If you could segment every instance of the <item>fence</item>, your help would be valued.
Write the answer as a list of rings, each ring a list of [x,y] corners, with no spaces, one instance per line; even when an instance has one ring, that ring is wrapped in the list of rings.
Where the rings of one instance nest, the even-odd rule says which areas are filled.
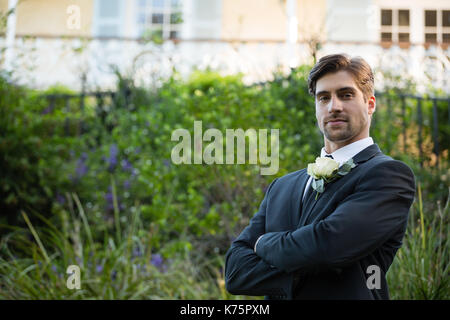
[[[100,91],[85,93],[87,92],[82,92],[79,94],[47,94],[42,96],[42,98],[47,100],[48,106],[44,111],[44,113],[52,113],[61,102],[64,107],[64,110],[67,114],[71,114],[73,102],[78,103],[78,108],[83,116],[85,112],[86,99],[91,98],[95,100],[95,106],[96,114],[100,117],[102,125],[106,125],[105,119],[109,109],[119,104],[118,101],[121,93],[125,100],[125,105],[129,105],[132,94],[130,89],[126,89],[120,93],[112,91]],[[80,122],[79,134],[86,133],[86,128],[84,122]],[[65,134],[69,136],[69,118],[66,118]],[[110,102],[109,106],[104,103],[108,98]]]
[[[373,127],[380,130],[379,123],[381,120],[387,124],[384,128],[386,132],[378,132],[378,139],[390,139],[392,136],[392,124],[396,125],[397,141],[394,143],[386,142],[388,148],[387,152],[397,151],[406,154],[415,154],[417,150],[417,159],[422,167],[430,155],[426,153],[430,151],[434,154],[434,159],[428,164],[439,167],[443,157],[448,158],[450,130],[450,97],[437,97],[421,96],[398,93],[389,93],[383,92],[376,93],[377,101],[377,111],[374,117]],[[432,147],[425,141],[427,137],[431,140]]]

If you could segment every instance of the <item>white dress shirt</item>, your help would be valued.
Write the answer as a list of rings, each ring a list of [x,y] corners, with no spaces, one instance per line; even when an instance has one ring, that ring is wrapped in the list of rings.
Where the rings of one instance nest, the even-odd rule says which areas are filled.
[[[350,159],[354,157],[358,153],[374,143],[372,137],[367,137],[349,144],[334,151],[331,155],[334,160],[338,161],[340,166]],[[307,182],[304,192],[302,200],[303,200],[306,194],[306,191],[310,185],[313,178],[310,176]],[[321,150],[321,157],[328,155],[324,147]]]

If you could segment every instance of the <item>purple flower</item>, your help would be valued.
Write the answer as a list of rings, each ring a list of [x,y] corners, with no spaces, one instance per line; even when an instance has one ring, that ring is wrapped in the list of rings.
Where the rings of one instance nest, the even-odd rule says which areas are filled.
[[[117,156],[119,152],[119,150],[116,144],[112,144],[110,148],[110,157],[117,157]]]
[[[152,254],[151,260],[151,264],[158,268],[161,268],[163,264],[163,259],[161,255],[159,254]]]
[[[57,271],[57,267],[54,265],[52,265],[51,268],[54,273],[58,272]]]
[[[163,161],[164,166],[169,167],[170,167],[170,161],[166,159]]]
[[[83,152],[80,157],[80,161],[81,160],[84,162],[87,160],[88,156],[86,152]]]
[[[112,171],[113,173],[117,164],[117,160],[113,158],[109,158],[111,159],[108,159],[108,171],[112,173]]]
[[[117,273],[114,269],[111,274],[111,279],[112,281],[116,280],[117,274]]]
[[[88,168],[84,162],[79,161],[77,164],[76,170],[75,171],[75,175],[77,179],[81,179],[83,176],[87,174],[88,170]]]
[[[122,168],[124,171],[128,171],[132,172],[133,168],[133,167],[129,161],[127,160],[122,160],[121,165],[122,163]]]
[[[116,144],[112,144],[109,151],[109,158],[107,159],[108,163],[108,171],[113,172],[115,168],[117,165],[118,160],[117,158],[119,151],[119,150]]]
[[[96,267],[96,271],[97,273],[101,273],[103,270],[103,266],[101,265],[97,265]]]
[[[142,256],[142,252],[140,248],[141,247],[136,247],[133,249],[132,256],[134,257],[138,257]]]
[[[41,113],[43,115],[44,115],[48,114],[52,112],[52,110],[51,106],[48,106],[48,107],[44,109]]]
[[[108,187],[108,192],[105,194],[104,198],[107,204],[107,210],[110,211],[114,210],[114,197],[111,186]],[[116,198],[117,204],[119,209],[125,209],[125,208],[124,204],[120,203],[121,201],[120,197],[115,196],[117,197]]]
[[[130,190],[131,185],[129,180],[125,180],[123,184],[124,189],[128,190],[129,188]]]
[[[112,192],[110,190],[109,192],[105,194],[105,200],[107,203],[107,210],[113,210],[114,208],[114,206],[113,201],[114,201]]]
[[[111,194],[111,200],[112,198],[112,187],[110,184],[108,187],[108,193]]]
[[[64,205],[65,204],[65,200],[64,196],[62,196],[59,192],[56,197],[57,202],[61,205]]]
[[[80,179],[85,175],[86,175],[88,171],[88,167],[86,165],[86,161],[88,157],[87,153],[85,152],[83,152],[77,162],[77,166],[75,172],[75,180],[79,180]]]

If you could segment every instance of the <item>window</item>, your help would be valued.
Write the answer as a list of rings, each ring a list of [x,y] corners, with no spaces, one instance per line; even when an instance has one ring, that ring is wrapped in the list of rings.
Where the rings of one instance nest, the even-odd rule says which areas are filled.
[[[392,10],[382,10],[382,12],[381,16],[382,20],[381,25],[384,26],[392,26]]]
[[[446,45],[450,45],[450,10],[425,10],[424,14],[425,16],[425,42],[429,44],[432,43],[441,43]]]
[[[442,13],[442,23],[443,27],[450,27],[450,10],[443,10]]]
[[[381,33],[381,40],[385,42],[392,42],[392,33]]]
[[[437,11],[435,10],[426,10],[425,13],[425,26],[428,27],[436,27],[437,25]]]
[[[169,39],[179,38],[180,29],[182,21],[181,6],[181,0],[139,0],[138,5],[138,16],[137,18],[140,38],[148,32],[155,33],[163,39]]]
[[[409,10],[399,10],[398,13],[398,22],[399,26],[405,26],[409,27],[410,23],[409,22]]]
[[[95,17],[93,25],[94,29],[94,35],[101,37],[117,37],[122,35],[121,33],[123,29],[122,25],[123,19],[122,15],[124,2],[121,0],[96,0],[95,5]]]
[[[410,38],[410,11],[405,9],[396,10],[388,9],[381,9],[381,42],[399,42],[400,45],[405,44],[409,44]]]

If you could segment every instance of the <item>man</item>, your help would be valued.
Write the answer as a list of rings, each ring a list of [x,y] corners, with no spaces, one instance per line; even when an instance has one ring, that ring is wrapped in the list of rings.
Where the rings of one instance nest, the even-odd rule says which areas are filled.
[[[319,161],[335,163],[340,168],[321,176],[314,171],[314,164],[309,170],[303,169],[276,179],[270,184],[258,211],[227,252],[225,269],[226,287],[230,293],[255,296],[264,294],[267,299],[390,299],[385,276],[397,251],[401,247],[407,224],[408,213],[414,199],[415,189],[414,174],[407,165],[383,154],[369,135],[371,119],[376,107],[374,92],[374,78],[370,66],[362,58],[351,58],[346,55],[330,55],[322,58],[312,69],[308,79],[310,94],[314,95],[317,123],[324,137],[324,145],[320,156],[333,158]]]

